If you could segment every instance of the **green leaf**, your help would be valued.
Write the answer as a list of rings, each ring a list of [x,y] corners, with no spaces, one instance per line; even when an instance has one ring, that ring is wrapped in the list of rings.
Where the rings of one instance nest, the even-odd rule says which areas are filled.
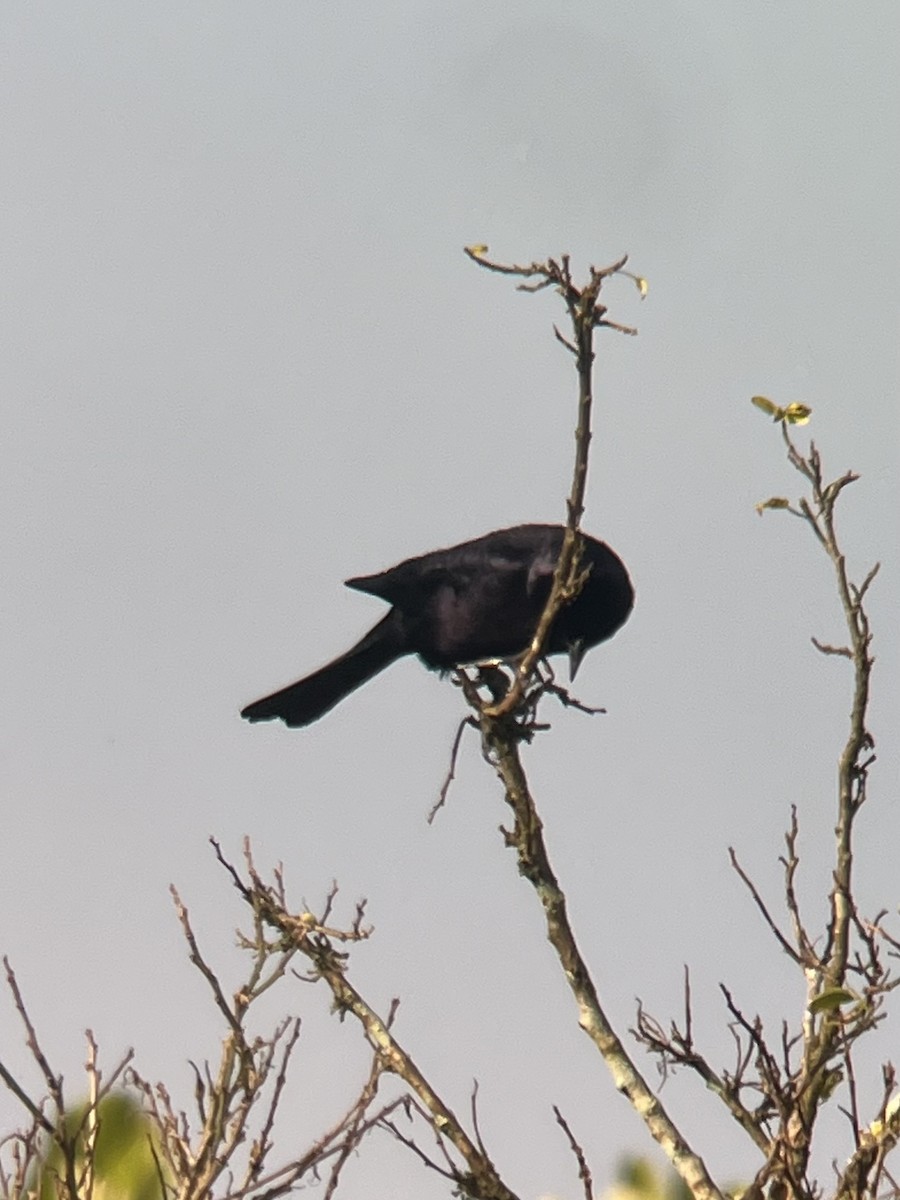
[[[835,1010],[844,1005],[858,1001],[860,996],[848,989],[839,987],[832,987],[822,991],[809,1002],[808,1008],[811,1013],[816,1014]]]

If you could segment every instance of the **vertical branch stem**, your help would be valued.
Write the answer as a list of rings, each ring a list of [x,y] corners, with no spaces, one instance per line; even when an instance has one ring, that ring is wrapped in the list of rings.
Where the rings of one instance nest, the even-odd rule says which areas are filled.
[[[856,909],[852,890],[854,822],[866,798],[867,773],[874,756],[870,753],[874,744],[866,723],[873,658],[870,653],[871,635],[863,597],[878,568],[872,570],[860,588],[851,583],[835,527],[835,504],[844,487],[859,478],[851,472],[828,484],[824,480],[820,455],[813,442],[806,456],[799,451],[791,439],[787,422],[782,418],[782,432],[791,465],[808,481],[811,499],[803,499],[792,512],[806,520],[832,564],[849,640],[848,647],[837,648],[812,640],[823,654],[851,659],[853,667],[853,693],[847,737],[838,762],[838,809],[835,830],[835,860],[829,897],[830,912],[824,947],[808,974],[812,994],[844,986],[851,963],[851,935]],[[839,1011],[826,1011],[817,1018],[811,1013],[804,1027],[802,1059],[796,1085],[796,1127],[786,1146],[791,1174],[795,1180],[803,1179],[808,1164],[817,1109],[833,1086],[834,1070],[831,1064],[844,1044],[844,1029]]]
[[[601,269],[592,268],[587,284],[579,289],[572,281],[568,257],[526,267],[508,267],[485,261],[482,255],[469,255],[482,265],[503,273],[538,278],[538,283],[519,285],[526,291],[553,285],[564,299],[574,334],[571,342],[556,331],[557,339],[575,356],[579,385],[575,457],[565,536],[548,601],[531,645],[520,664],[512,687],[498,704],[479,706],[479,719],[485,756],[496,769],[515,820],[512,831],[505,831],[507,844],[517,852],[519,872],[532,884],[543,909],[548,936],[578,1006],[580,1024],[604,1058],[618,1090],[627,1097],[696,1200],[722,1200],[722,1196],[700,1157],[693,1151],[635,1065],[604,1012],[591,975],[577,945],[568,916],[566,898],[552,868],[543,835],[543,827],[522,766],[519,751],[521,733],[516,717],[529,677],[540,656],[547,633],[562,606],[576,595],[583,581],[579,571],[579,524],[583,511],[588,469],[593,399],[594,329],[603,325],[629,333],[636,332],[609,321],[598,296],[605,279],[621,271],[627,259]]]

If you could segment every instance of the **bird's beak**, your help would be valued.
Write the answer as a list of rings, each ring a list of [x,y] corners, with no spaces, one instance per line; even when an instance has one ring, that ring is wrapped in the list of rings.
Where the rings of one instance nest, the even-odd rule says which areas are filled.
[[[577,639],[569,643],[568,648],[570,681],[574,680],[585,652],[586,647],[583,639]]]

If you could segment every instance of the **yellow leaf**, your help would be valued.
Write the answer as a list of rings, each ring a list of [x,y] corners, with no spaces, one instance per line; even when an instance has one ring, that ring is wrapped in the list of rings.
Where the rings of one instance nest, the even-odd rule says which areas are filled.
[[[759,395],[751,397],[751,402],[756,406],[776,420],[781,420],[783,417],[783,410],[766,397]]]
[[[475,257],[482,257],[488,253],[489,247],[485,244],[475,244],[465,247],[468,253]]]
[[[808,423],[810,419],[812,410],[807,405],[797,402],[793,402],[784,409],[782,419],[793,425],[804,425]]]
[[[812,410],[805,404],[798,402],[794,402],[783,408],[777,405],[766,397],[758,395],[751,398],[751,402],[772,418],[776,422],[785,422],[792,425],[806,425],[809,421]]]
[[[649,284],[646,278],[639,276],[635,277],[635,282],[642,300],[647,296],[649,289]]]
[[[762,515],[764,510],[771,509],[786,509],[790,507],[790,502],[787,498],[781,497],[772,497],[764,501],[756,504],[755,509],[760,516]]]

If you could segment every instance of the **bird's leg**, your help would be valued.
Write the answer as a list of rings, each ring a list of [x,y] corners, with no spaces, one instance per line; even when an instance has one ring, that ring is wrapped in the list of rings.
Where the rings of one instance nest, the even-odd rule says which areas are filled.
[[[501,701],[508,692],[511,681],[501,668],[505,663],[499,658],[476,664],[477,676],[477,686],[487,687],[495,704]]]

